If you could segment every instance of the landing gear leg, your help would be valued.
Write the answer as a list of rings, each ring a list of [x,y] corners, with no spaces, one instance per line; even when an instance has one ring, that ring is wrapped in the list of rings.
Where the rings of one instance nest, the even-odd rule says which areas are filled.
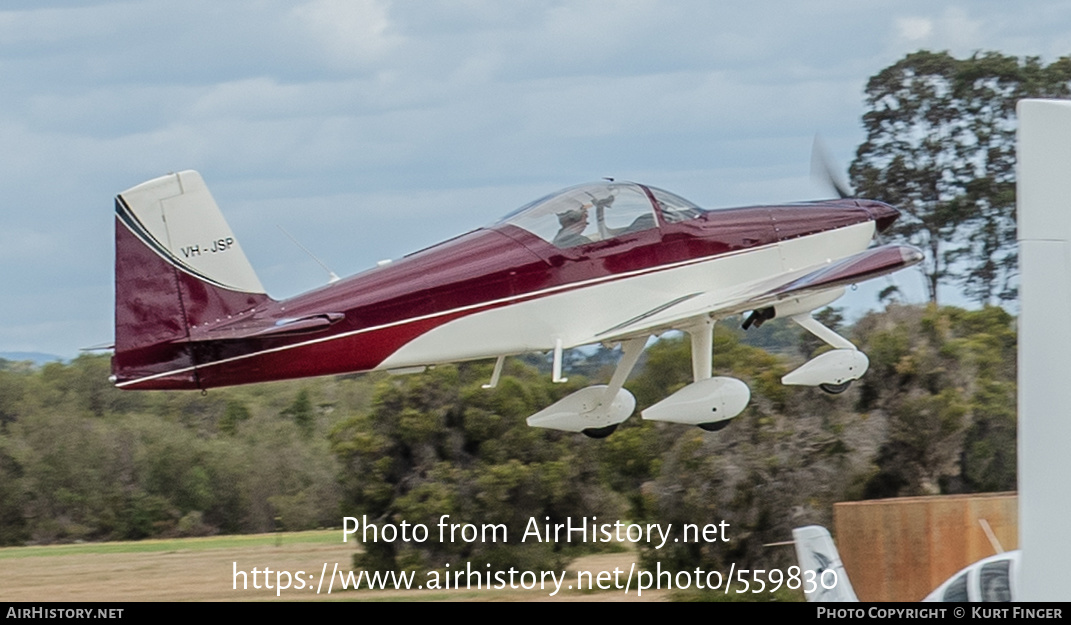
[[[708,317],[701,317],[686,328],[691,339],[693,382],[668,397],[644,410],[642,416],[645,420],[661,421],[694,425],[708,431],[720,430],[745,409],[750,399],[750,391],[744,382],[736,378],[712,375],[714,321]]]
[[[603,397],[603,405],[609,405],[617,395],[637,362],[647,343],[648,337],[644,336],[626,340],[621,343],[622,349],[622,356],[617,365]]]
[[[693,376],[693,383],[712,378],[712,367],[713,337],[714,321],[707,316],[690,329],[691,349]],[[721,420],[696,424],[703,430],[712,432],[722,430],[729,424],[731,420]],[[711,414],[716,414],[713,410]]]
[[[857,349],[855,345],[818,321],[811,316],[811,312],[797,315],[791,317],[791,320],[831,346],[840,349],[849,349],[853,350]]]
[[[621,341],[623,354],[608,385],[594,385],[579,390],[526,419],[527,425],[582,433],[592,438],[604,438],[612,433],[618,425],[631,415],[635,407],[635,399],[630,392],[624,389],[623,385],[639,358],[649,337],[643,336]],[[555,381],[560,381],[561,369],[555,366]]]
[[[705,318],[688,330],[691,341],[691,350],[693,377],[694,382],[712,377],[712,361],[714,321],[709,318]]]
[[[827,393],[838,394],[845,392],[854,380],[859,379],[869,368],[869,360],[854,344],[819,322],[809,312],[792,316],[793,321],[834,348],[817,356],[782,378],[782,383],[789,385],[817,386]]]

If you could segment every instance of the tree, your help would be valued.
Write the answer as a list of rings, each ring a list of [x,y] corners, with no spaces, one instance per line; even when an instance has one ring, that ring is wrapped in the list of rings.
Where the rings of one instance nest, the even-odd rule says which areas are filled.
[[[995,52],[978,53],[961,61],[946,53],[919,51],[908,56],[870,78],[866,90],[867,111],[862,118],[867,136],[850,168],[853,185],[861,195],[886,201],[899,207],[905,214],[891,230],[892,236],[921,247],[927,255],[924,264],[930,301],[936,303],[939,284],[957,283],[971,299],[983,305],[1016,298],[1014,279],[1017,271],[1015,227],[1015,104],[1023,97],[1066,97],[1071,76],[1071,59],[1064,57],[1046,67],[1035,57],[1020,59]]]
[[[454,534],[439,535],[434,529],[426,541],[369,540],[354,563],[372,569],[446,570],[446,566],[464,560],[488,565],[489,570],[559,568],[579,550],[587,549],[575,535],[551,542],[522,540],[530,521],[556,523],[588,516],[620,518],[622,500],[602,484],[592,442],[582,436],[529,427],[524,419],[584,382],[580,376],[571,376],[568,384],[558,385],[519,361],[509,361],[496,389],[480,388],[490,373],[489,363],[443,366],[419,375],[384,380],[378,385],[370,410],[353,414],[332,431],[332,446],[342,466],[343,513],[382,527],[408,522],[434,528],[445,515],[451,525],[496,528],[499,533],[473,541]]]
[[[305,436],[310,437],[315,426],[315,413],[310,399],[308,390],[303,388],[298,393],[293,403],[281,412],[281,416],[292,419]]]
[[[866,442],[871,425],[850,412],[854,387],[847,396],[834,397],[814,388],[790,387],[780,384],[780,379],[791,367],[786,360],[739,342],[731,333],[715,333],[715,369],[722,375],[731,375],[745,381],[751,389],[751,403],[726,429],[713,433],[678,424],[656,424],[669,443],[656,460],[658,474],[638,488],[646,497],[643,522],[656,522],[677,532],[665,546],[639,544],[641,559],[648,570],[686,571],[699,567],[709,570],[786,568],[794,563],[790,550],[767,549],[764,545],[786,539],[794,526],[829,522],[833,502],[845,499],[844,493],[868,470],[871,445]],[[630,383],[639,404],[674,391],[691,381],[689,341],[684,337],[662,339],[652,347],[644,370]],[[727,540],[709,541],[684,540],[680,533],[686,525],[718,525],[727,523]]]
[[[1016,337],[1012,316],[997,306],[974,311],[951,308],[893,306],[883,313],[867,315],[855,325],[855,339],[870,358],[870,371],[860,382],[860,412],[882,415],[887,421],[873,471],[861,495],[869,498],[1007,490],[1014,489],[1016,482]]]
[[[237,430],[239,423],[251,419],[251,414],[246,404],[238,400],[231,400],[227,402],[224,414],[220,419],[218,426],[220,431],[233,436]]]

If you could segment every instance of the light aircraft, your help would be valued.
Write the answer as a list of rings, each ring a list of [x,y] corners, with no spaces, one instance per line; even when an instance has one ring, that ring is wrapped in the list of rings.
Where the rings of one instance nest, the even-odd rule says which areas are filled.
[[[643,418],[720,429],[747,406],[751,394],[744,381],[712,373],[713,326],[716,319],[746,313],[745,329],[776,317],[788,317],[834,347],[784,376],[782,383],[815,386],[836,394],[865,373],[869,360],[852,343],[816,321],[810,313],[842,296],[845,286],[913,265],[923,258],[919,249],[901,245],[870,246],[875,233],[888,227],[900,215],[894,207],[876,201],[847,199],[707,211],[670,192],[640,184],[606,180],[565,189],[529,203],[492,224],[295,297],[279,300],[269,298],[198,172],[186,171],[150,180],[120,193],[116,198],[115,333],[112,382],[122,389],[200,389],[265,381],[375,370],[405,373],[444,363],[497,357],[489,388],[498,382],[505,356],[537,351],[553,352],[553,380],[562,382],[562,350],[590,344],[622,345],[622,357],[608,384],[583,388],[527,419],[529,425],[606,437],[635,410],[635,398],[622,386],[651,336],[676,328],[690,334],[694,382],[642,412]]]
[[[1020,550],[1014,550],[987,557],[964,568],[941,584],[921,601],[926,602],[1008,602],[1016,600],[1017,594],[1015,582],[1020,560]],[[808,526],[794,529],[793,534],[798,562],[805,575],[813,571],[815,592],[805,594],[808,602],[855,602],[859,601],[849,580],[836,547],[828,531],[822,526]]]
[[[1019,600],[1016,588],[1017,573],[1020,561],[1020,550],[1014,550],[988,557],[972,564],[958,572],[942,584],[922,601],[928,602],[1007,602]]]

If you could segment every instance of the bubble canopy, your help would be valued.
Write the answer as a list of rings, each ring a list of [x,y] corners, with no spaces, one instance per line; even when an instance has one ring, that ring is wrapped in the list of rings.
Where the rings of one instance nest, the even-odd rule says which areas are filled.
[[[666,191],[633,183],[617,182],[600,182],[574,186],[540,198],[506,215],[497,223],[517,226],[561,248],[575,247],[657,227],[659,223],[658,212],[664,223],[673,223],[700,216],[704,211],[688,200]]]

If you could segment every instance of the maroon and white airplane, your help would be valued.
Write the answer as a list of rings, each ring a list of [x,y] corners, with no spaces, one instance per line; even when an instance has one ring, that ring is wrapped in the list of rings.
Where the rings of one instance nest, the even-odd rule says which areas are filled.
[[[636,400],[622,386],[650,337],[670,329],[684,330],[691,336],[694,382],[643,412],[643,418],[691,424],[718,430],[746,407],[751,393],[740,379],[712,376],[712,338],[715,319],[748,312],[744,327],[787,316],[834,347],[785,376],[782,381],[840,392],[867,370],[868,360],[852,343],[812,319],[811,312],[838,299],[847,285],[916,264],[923,256],[917,249],[899,244],[869,248],[874,233],[888,227],[900,214],[893,207],[874,201],[848,199],[709,211],[662,189],[632,183],[600,182],[573,187],[536,200],[490,225],[312,291],[281,301],[269,298],[198,173],[187,171],[150,180],[116,197],[115,334],[112,381],[122,389],[199,389],[264,381],[375,370],[410,372],[441,363],[498,357],[489,386],[497,384],[505,355],[552,350],[554,381],[560,381],[563,349],[597,343],[622,345],[623,356],[609,383],[581,389],[527,419],[528,425],[606,436],[633,413]]]

